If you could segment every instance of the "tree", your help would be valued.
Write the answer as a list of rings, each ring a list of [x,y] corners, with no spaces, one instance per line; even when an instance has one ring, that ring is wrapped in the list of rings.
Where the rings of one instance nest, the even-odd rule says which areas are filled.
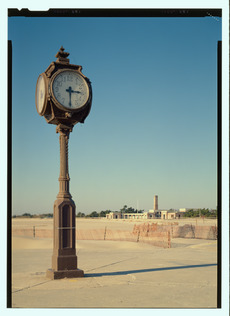
[[[127,211],[127,205],[123,205],[125,206],[121,209],[120,208],[121,213],[126,213]]]
[[[187,210],[184,214],[184,217],[199,217],[199,211],[195,211],[192,209],[188,211]]]
[[[30,217],[31,219],[32,215],[29,213],[25,213],[21,216],[26,217]]]
[[[99,217],[99,214],[95,211],[93,211],[90,215],[89,213],[89,217]]]
[[[77,217],[85,217],[85,213],[79,212],[78,212],[76,216]]]
[[[217,213],[215,212],[213,213],[208,209],[203,208],[205,209],[192,210],[192,209],[186,212],[185,211],[184,217],[209,217],[211,216],[216,217],[217,215]]]
[[[134,208],[130,207],[128,207],[126,211],[126,213],[134,213]]]
[[[127,207],[127,205],[123,205],[125,206],[121,209],[120,208],[121,213],[142,213],[145,211],[143,210],[139,210],[135,209],[132,207]]]
[[[99,213],[99,217],[106,217],[106,213],[107,214],[111,212],[110,210],[105,210],[107,211],[102,211]]]

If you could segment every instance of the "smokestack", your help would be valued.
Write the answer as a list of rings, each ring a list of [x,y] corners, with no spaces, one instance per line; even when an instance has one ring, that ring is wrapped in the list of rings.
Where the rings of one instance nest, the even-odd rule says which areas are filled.
[[[153,207],[154,211],[156,211],[158,210],[158,195],[154,195],[154,209]]]

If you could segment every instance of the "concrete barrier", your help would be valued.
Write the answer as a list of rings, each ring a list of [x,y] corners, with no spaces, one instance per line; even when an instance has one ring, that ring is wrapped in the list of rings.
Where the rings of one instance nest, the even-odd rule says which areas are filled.
[[[155,246],[167,248],[171,247],[170,232],[156,232],[152,231],[148,233],[143,231],[140,233],[135,234],[135,233],[129,231],[115,230],[111,230],[106,228],[104,229],[76,230],[76,240],[100,240],[121,241],[140,242],[144,242],[149,243]],[[22,236],[44,238],[53,238],[53,231],[51,230],[35,228],[13,228],[13,236]]]
[[[207,239],[213,240],[217,239],[217,233],[218,235],[217,226],[198,226],[186,224],[182,226],[179,226],[178,223],[174,223],[165,225],[158,225],[157,223],[149,224],[144,223],[146,224],[134,225],[133,232],[134,234],[138,234],[139,231],[142,237],[143,236],[149,236],[150,231],[151,232],[168,232],[170,233],[172,238],[186,238]]]

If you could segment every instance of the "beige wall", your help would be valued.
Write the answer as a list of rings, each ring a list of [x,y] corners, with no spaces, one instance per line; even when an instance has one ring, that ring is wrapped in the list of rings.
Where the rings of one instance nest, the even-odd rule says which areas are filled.
[[[176,217],[177,213],[175,212],[161,211],[161,219],[176,219]]]

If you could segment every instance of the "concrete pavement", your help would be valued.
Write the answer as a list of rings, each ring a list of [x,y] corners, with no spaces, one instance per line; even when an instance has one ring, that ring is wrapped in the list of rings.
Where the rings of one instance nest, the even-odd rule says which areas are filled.
[[[85,273],[85,278],[73,279],[52,280],[46,279],[46,270],[51,267],[52,245],[52,239],[38,239],[18,237],[14,237],[12,258],[13,264],[12,307],[47,308],[47,307],[56,308],[62,307],[67,308],[186,308],[216,308],[217,300],[217,242],[212,240],[180,239],[174,239],[171,249],[158,248],[144,243],[105,241],[77,241],[78,268],[83,269]]]

